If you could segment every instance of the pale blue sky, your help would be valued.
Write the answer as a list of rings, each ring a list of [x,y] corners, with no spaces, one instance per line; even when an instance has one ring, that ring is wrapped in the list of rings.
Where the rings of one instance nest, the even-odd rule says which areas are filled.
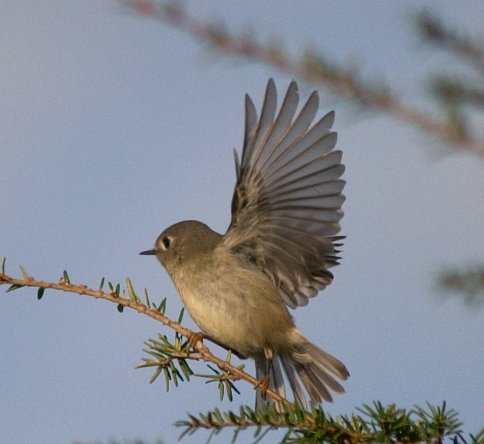
[[[242,146],[244,95],[247,91],[259,107],[268,77],[273,77],[282,92],[292,78],[266,67],[217,56],[207,52],[191,38],[155,21],[126,14],[114,1],[3,2],[0,11],[0,257],[7,256],[8,271],[16,275],[20,263],[36,278],[56,281],[67,268],[72,281],[96,287],[102,276],[119,283],[130,275],[137,290],[146,287],[154,300],[168,296],[168,313],[176,318],[181,304],[166,274],[155,260],[137,254],[150,247],[162,228],[182,219],[199,219],[221,232],[228,226],[231,195],[235,179],[232,148]],[[484,163],[471,156],[454,153],[407,128],[381,117],[355,113],[352,107],[321,92],[321,113],[336,109],[336,127],[347,170],[343,259],[332,285],[306,307],[295,312],[298,325],[307,337],[346,363],[351,373],[346,390],[328,410],[334,413],[350,413],[357,406],[375,399],[405,407],[444,400],[459,412],[466,431],[475,432],[483,423],[484,375],[483,316],[452,299],[444,303],[433,288],[433,276],[441,265],[482,260],[484,249]],[[174,440],[181,431],[171,425],[188,411],[195,413],[219,406],[217,389],[197,380],[166,393],[161,380],[149,386],[150,371],[133,369],[143,356],[143,341],[167,330],[150,319],[126,310],[121,316],[111,303],[48,291],[39,303],[33,289],[0,295],[0,444],[37,443],[102,442],[134,438]],[[293,54],[309,43],[343,62],[359,61],[367,76],[379,76],[415,102],[421,102],[423,80],[432,72],[443,72],[452,63],[442,54],[420,46],[408,19],[422,1],[393,2],[372,0],[364,2],[292,1],[202,2],[186,2],[189,13],[222,21],[239,31],[251,30],[266,38],[284,38]],[[484,3],[469,1],[428,1],[424,4],[464,30],[481,32]],[[239,383],[242,394],[230,407],[253,403],[254,390]],[[202,432],[184,442],[199,442],[208,436]],[[311,89],[302,85],[303,96]],[[204,373],[204,365],[193,367]],[[225,442],[226,435],[213,442]]]

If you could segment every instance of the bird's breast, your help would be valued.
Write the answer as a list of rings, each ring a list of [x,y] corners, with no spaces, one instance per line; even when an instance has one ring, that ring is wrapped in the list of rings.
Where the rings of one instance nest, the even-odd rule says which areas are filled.
[[[278,348],[283,347],[287,333],[294,324],[283,302],[278,295],[275,287],[263,272],[242,267],[237,262],[233,263],[226,261],[222,264],[204,264],[208,266],[190,270],[187,266],[174,280],[175,285],[189,314],[202,331],[217,341],[248,357],[260,354],[264,347]]]

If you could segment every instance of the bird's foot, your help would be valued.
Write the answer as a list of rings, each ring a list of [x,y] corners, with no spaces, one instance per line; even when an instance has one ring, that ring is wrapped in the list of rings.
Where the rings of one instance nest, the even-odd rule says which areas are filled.
[[[260,380],[259,381],[255,386],[254,388],[258,390],[260,390],[262,398],[265,399],[266,399],[266,395],[270,380],[269,374],[268,373],[265,377]]]
[[[194,351],[198,343],[201,342],[203,345],[203,340],[209,337],[204,334],[205,333],[199,332],[198,332],[193,333],[193,334],[188,341],[186,348],[190,354],[191,351]]]

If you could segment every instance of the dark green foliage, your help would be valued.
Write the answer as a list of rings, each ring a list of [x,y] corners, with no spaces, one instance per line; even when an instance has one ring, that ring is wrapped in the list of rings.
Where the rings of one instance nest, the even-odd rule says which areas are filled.
[[[41,288],[43,287],[39,288],[37,292],[37,296],[38,300],[42,299],[43,296],[45,291],[45,288]]]
[[[176,387],[180,381],[189,381],[193,372],[188,364],[186,356],[188,341],[184,341],[181,335],[175,332],[175,338],[173,343],[169,341],[166,335],[158,334],[158,340],[151,339],[145,342],[146,347],[144,351],[155,359],[143,358],[142,363],[137,366],[137,368],[155,367],[155,371],[151,377],[150,383],[154,382],[163,371],[165,379],[165,386],[167,391],[169,390],[171,381]]]
[[[217,409],[198,416],[188,415],[188,420],[178,421],[176,425],[185,429],[181,436],[190,435],[200,429],[211,429],[218,433],[222,430],[229,427],[234,429],[234,443],[242,430],[253,428],[256,436],[263,429],[288,429],[281,443],[320,443],[337,444],[346,443],[350,444],[363,443],[428,443],[483,444],[484,432],[464,438],[456,412],[447,408],[445,402],[440,406],[433,406],[428,403],[425,409],[417,406],[410,410],[398,408],[393,404],[385,406],[377,401],[370,405],[365,405],[356,409],[357,413],[335,417],[328,414],[317,406],[306,412],[298,406],[290,405],[279,408],[278,410],[267,408],[256,411],[246,406],[241,407],[238,414],[231,411],[223,412]]]

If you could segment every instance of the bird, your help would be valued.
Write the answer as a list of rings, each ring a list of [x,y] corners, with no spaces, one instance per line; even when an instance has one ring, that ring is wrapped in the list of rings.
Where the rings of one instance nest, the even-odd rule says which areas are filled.
[[[342,152],[335,149],[338,134],[331,130],[336,116],[332,110],[314,123],[319,107],[319,94],[314,90],[298,113],[299,95],[297,81],[291,81],[278,111],[277,91],[273,79],[268,80],[260,116],[250,96],[245,95],[245,129],[241,159],[234,148],[236,180],[231,207],[231,221],[225,234],[219,234],[201,222],[193,220],[178,222],[164,230],[156,240],[154,248],[140,253],[144,255],[155,255],[170,277],[192,319],[207,337],[244,358],[255,360],[256,376],[260,382],[256,394],[256,409],[276,403],[266,396],[267,387],[286,398],[285,379],[289,384],[295,402],[303,408],[333,400],[332,393],[345,393],[341,382],[349,378],[349,372],[343,363],[305,338],[297,327],[289,310],[304,306],[334,279],[329,269],[339,263],[339,248],[344,237],[339,235],[344,195]]]

